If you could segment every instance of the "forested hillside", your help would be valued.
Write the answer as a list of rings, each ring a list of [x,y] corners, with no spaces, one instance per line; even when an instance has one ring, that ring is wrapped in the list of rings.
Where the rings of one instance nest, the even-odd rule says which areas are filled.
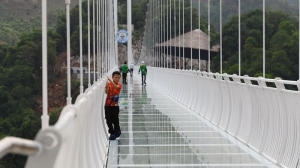
[[[290,15],[298,17],[298,0],[267,0],[266,3],[266,7],[267,11],[281,11]],[[224,23],[228,22],[231,18],[232,17],[238,15],[238,0],[223,0],[222,8],[222,12],[223,22]],[[244,14],[257,9],[262,10],[263,2],[262,0],[241,0],[241,13]],[[211,0],[211,19],[212,25],[216,26],[214,27],[219,27],[220,15],[219,11],[220,5],[220,0]],[[208,0],[203,0],[205,1],[201,1],[201,15],[206,17],[207,18],[208,13],[207,9],[208,3],[207,5]],[[199,0],[193,0],[193,7],[198,9],[199,5]],[[188,3],[187,1],[184,2]]]
[[[1,0],[0,3],[0,41],[13,45],[15,45],[20,37],[22,33],[30,31],[41,27],[41,0]],[[50,27],[54,27],[56,23],[56,18],[64,11],[65,5],[65,0],[48,0],[48,23]],[[72,1],[72,7],[79,3],[75,1]]]
[[[0,84],[0,138],[8,135],[33,139],[35,135],[40,127],[40,113],[38,113],[38,100],[41,96],[41,36],[39,12],[40,5],[38,0],[27,1],[17,0],[1,0],[0,5]],[[266,16],[267,21],[266,28],[267,32],[266,37],[267,41],[266,46],[267,77],[275,77],[279,76],[285,79],[293,80],[297,79],[298,45],[298,23],[297,19],[292,12],[280,12],[269,9]],[[262,10],[251,10],[249,3],[249,12],[243,12],[242,20],[242,75],[246,74],[250,76],[261,76],[262,68]],[[64,0],[48,0],[49,5],[57,4],[49,9],[49,15],[54,14],[57,19],[52,20],[55,27],[49,29],[48,34],[48,64],[49,84],[55,83],[57,79],[61,78],[65,79],[65,73],[61,68],[56,66],[63,63],[65,54],[66,43],[65,24],[65,16],[64,12],[58,12],[53,14],[51,10],[59,10],[64,11]],[[235,12],[228,7],[228,12],[227,21],[223,25],[223,40],[224,72],[231,73],[237,73],[238,64],[238,44],[237,17]],[[144,32],[145,16],[147,0],[136,0],[133,4],[133,23],[135,26],[135,39],[139,39]],[[74,6],[71,11],[71,40],[72,56],[77,56],[79,47],[78,6]],[[0,168],[19,168],[24,167],[25,157],[9,155],[0,161]],[[126,23],[126,0],[119,0],[120,6],[119,23],[123,24]],[[87,26],[83,26],[83,52],[86,57],[87,51]],[[219,72],[219,56],[212,56],[212,67],[214,72]],[[53,123],[59,114],[61,107],[52,107],[51,112],[51,122]],[[79,90],[78,85],[78,81],[73,81],[72,86],[73,101],[75,100]],[[206,32],[207,30],[207,17],[203,14],[201,18],[201,29]],[[87,4],[84,0],[83,7],[83,24],[87,25]],[[218,26],[213,25],[212,34],[213,43],[218,43],[218,32],[214,29]],[[188,15],[185,16],[185,31],[190,31],[190,19]],[[197,9],[193,10],[193,28],[197,28]],[[26,9],[29,9],[28,15],[23,9],[18,12],[17,6],[22,6]],[[186,14],[190,10],[188,1],[185,6]],[[238,1],[228,0],[229,4]],[[252,5],[259,0],[252,0]],[[171,10],[178,12],[178,7]],[[295,4],[295,0],[289,0]],[[286,9],[283,5],[281,9]],[[231,12],[233,17],[228,14]],[[288,1],[282,1],[283,4]]]
[[[266,20],[269,20],[266,24],[266,72],[268,78],[280,77],[287,80],[298,80],[298,22],[296,18],[288,14],[278,11],[270,11],[266,13]],[[242,75],[257,76],[262,76],[263,45],[262,18],[262,10],[255,10],[243,15],[242,17],[243,21],[241,27],[241,69]],[[223,62],[224,72],[231,74],[238,74],[238,26],[237,17],[232,17],[223,28]],[[219,56],[215,56],[213,62],[213,71],[219,72]]]

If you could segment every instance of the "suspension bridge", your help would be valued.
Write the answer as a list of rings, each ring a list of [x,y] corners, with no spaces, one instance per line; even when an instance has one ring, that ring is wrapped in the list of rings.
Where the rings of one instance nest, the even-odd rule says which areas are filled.
[[[6,137],[0,141],[0,158],[10,153],[26,155],[28,158],[26,168],[61,168],[140,167],[197,167],[202,168],[206,167],[221,168],[230,167],[251,168],[300,168],[300,162],[300,96],[300,81],[283,80],[279,78],[271,79],[266,78],[265,61],[265,0],[261,0],[263,23],[262,77],[251,77],[241,74],[241,12],[240,7],[242,2],[238,0],[238,37],[239,41],[238,52],[238,74],[227,74],[222,72],[222,51],[227,49],[222,47],[222,0],[220,0],[220,43],[215,50],[211,44],[211,0],[207,0],[208,20],[207,34],[203,33],[200,28],[201,23],[200,0],[198,4],[197,13],[199,17],[197,30],[193,30],[193,18],[189,19],[191,30],[185,31],[185,16],[194,14],[191,9],[188,13],[183,9],[188,0],[149,0],[146,15],[146,22],[140,59],[145,61],[149,66],[147,77],[147,86],[141,85],[141,80],[136,70],[133,76],[128,79],[128,85],[123,86],[120,98],[120,122],[122,134],[118,140],[109,141],[104,115],[104,111],[106,76],[118,69],[118,44],[116,39],[118,27],[117,0],[88,0],[88,42],[88,88],[83,88],[82,37],[82,2],[79,0],[80,66],[80,94],[72,105],[71,89],[70,46],[70,0],[66,0],[67,72],[68,93],[67,104],[62,111],[58,120],[54,125],[49,125],[47,87],[47,0],[42,0],[43,68],[43,115],[41,116],[42,126],[35,139],[31,140],[14,137]],[[127,17],[129,38],[128,43],[128,64],[135,63],[132,56],[131,17],[131,1],[127,0]],[[211,53],[220,51],[220,72],[211,72]],[[194,1],[189,1],[191,8],[195,5]],[[207,61],[202,64],[203,57]],[[90,67],[92,60],[94,68]]]

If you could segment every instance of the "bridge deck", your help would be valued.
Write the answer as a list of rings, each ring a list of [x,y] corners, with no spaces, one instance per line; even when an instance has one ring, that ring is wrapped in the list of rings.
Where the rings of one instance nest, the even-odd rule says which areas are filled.
[[[209,123],[197,116],[192,112],[163,94],[155,91],[151,86],[142,87],[139,80],[129,81],[128,86],[124,86],[121,94],[120,103],[120,122],[122,134],[118,141],[111,143],[109,156],[108,167],[117,167],[121,168],[126,167],[195,167],[201,168],[204,167],[238,167],[243,168],[252,167],[256,168],[275,167],[267,161],[247,148],[245,146],[216,128]],[[115,152],[111,151],[115,148]]]

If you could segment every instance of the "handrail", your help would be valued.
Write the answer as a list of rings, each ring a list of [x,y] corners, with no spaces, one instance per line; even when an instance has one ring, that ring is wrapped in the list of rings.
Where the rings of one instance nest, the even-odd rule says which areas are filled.
[[[299,167],[300,145],[300,123],[299,125],[300,115],[299,111],[300,107],[300,82],[277,79],[265,79],[261,77],[252,77],[213,73],[185,70],[179,70],[148,67],[148,82],[154,87],[193,111],[198,115],[206,119],[216,126],[247,145],[262,156],[282,167],[293,168]],[[295,85],[297,89],[294,87],[290,90],[284,85]],[[256,84],[251,82],[256,80]]]
[[[17,154],[32,156],[38,154],[41,150],[41,144],[37,142],[34,141],[21,138],[13,137],[4,137],[0,142],[0,159],[6,155],[10,153]]]
[[[106,80],[102,78],[89,88],[82,94],[77,97],[75,104],[67,105],[62,111],[58,121],[55,125],[50,127],[50,137],[48,133],[44,133],[45,130],[41,130],[36,139],[36,141],[44,142],[45,137],[51,138],[51,143],[48,144],[49,147],[38,155],[29,157],[26,167],[29,168],[39,168],[42,164],[44,168],[62,168],[60,167],[69,168],[96,167],[100,165],[104,166],[106,163],[108,143],[106,129],[105,125],[103,125],[104,120],[103,113],[103,105],[105,97],[104,90]],[[45,144],[42,145],[44,148]]]
[[[192,72],[188,74],[191,75],[196,75],[207,78],[220,80],[232,82],[242,83],[250,85],[256,85],[250,82],[253,81],[259,82],[257,83],[262,85],[259,86],[271,87],[263,84],[269,83],[273,83],[277,85],[274,86],[279,89],[293,91],[300,91],[300,80],[295,81],[289,80],[284,80],[279,77],[277,77],[274,79],[265,78],[261,77],[251,77],[247,75],[241,76],[239,76],[235,74],[231,74],[223,73],[221,74],[217,72],[216,73],[203,71],[191,70],[172,69],[168,68],[161,68],[155,67],[155,68],[163,70],[170,70],[177,73],[188,72]],[[297,90],[290,90],[285,87],[285,85],[293,85],[297,87]],[[232,80],[229,79],[231,78]]]

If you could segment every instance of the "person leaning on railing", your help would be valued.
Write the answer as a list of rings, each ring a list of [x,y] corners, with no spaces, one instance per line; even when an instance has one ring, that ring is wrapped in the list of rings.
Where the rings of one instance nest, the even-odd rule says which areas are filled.
[[[119,100],[119,96],[122,86],[119,82],[121,76],[120,72],[116,71],[112,73],[112,78],[111,80],[108,76],[108,81],[105,88],[105,92],[107,95],[105,106],[105,116],[107,125],[109,129],[108,131],[110,134],[109,140],[114,140],[120,136],[121,134],[121,132],[119,122],[119,106],[118,102]]]

